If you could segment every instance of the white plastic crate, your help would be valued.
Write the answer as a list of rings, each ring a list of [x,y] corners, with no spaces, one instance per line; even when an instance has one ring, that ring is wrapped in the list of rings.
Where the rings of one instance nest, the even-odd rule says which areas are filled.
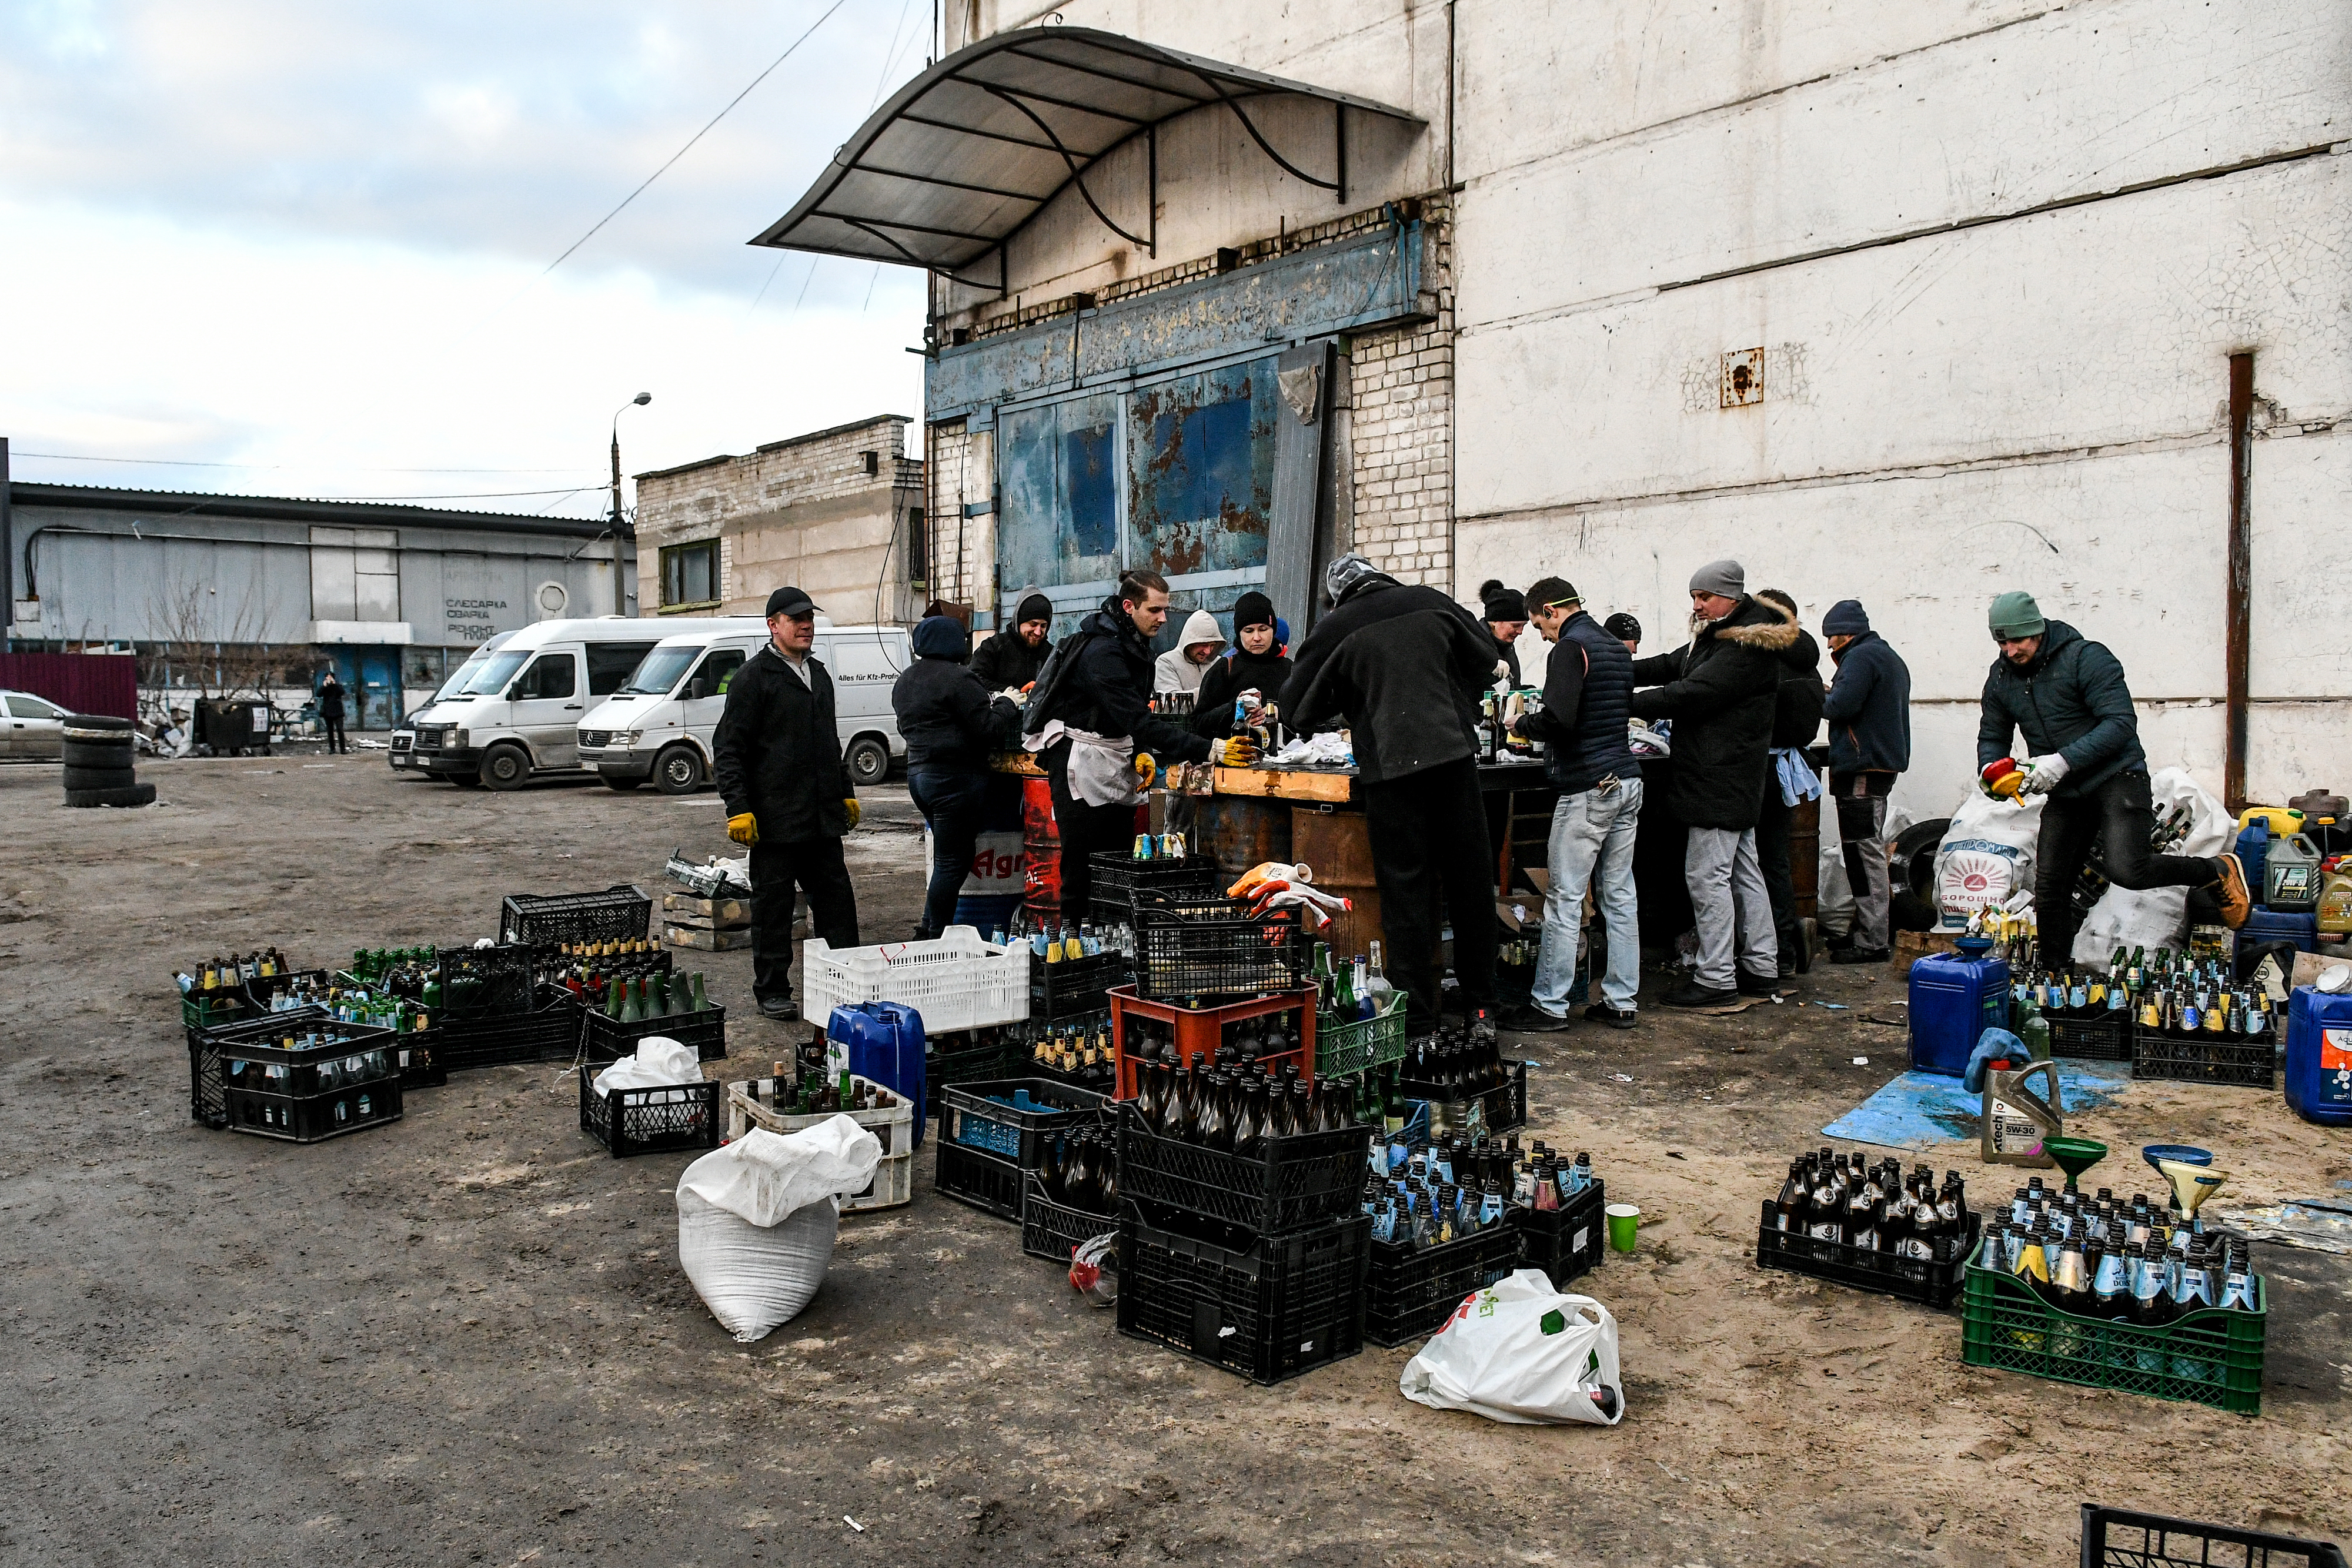
[[[884,1153],[871,1185],[863,1192],[842,1200],[842,1213],[904,1206],[911,1201],[914,1121],[912,1102],[894,1092],[897,1105],[875,1111],[794,1115],[779,1114],[764,1103],[751,1098],[749,1081],[728,1084],[727,1143],[746,1135],[754,1125],[785,1135],[814,1126],[837,1114],[845,1114],[875,1134]],[[852,1082],[883,1088],[860,1076]]]
[[[951,925],[939,938],[835,950],[818,938],[803,943],[803,1017],[823,1028],[835,1006],[889,1000],[912,1007],[921,1017],[927,1037],[1022,1021],[1029,1018],[1029,950],[1022,945],[992,946],[971,926]]]

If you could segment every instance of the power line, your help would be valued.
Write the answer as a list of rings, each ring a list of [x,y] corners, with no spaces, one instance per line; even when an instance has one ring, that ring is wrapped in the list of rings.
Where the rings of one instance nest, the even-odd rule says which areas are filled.
[[[550,264],[540,277],[551,272],[614,218],[681,158],[810,37],[845,4],[845,0],[837,0],[790,46],[648,178]]]

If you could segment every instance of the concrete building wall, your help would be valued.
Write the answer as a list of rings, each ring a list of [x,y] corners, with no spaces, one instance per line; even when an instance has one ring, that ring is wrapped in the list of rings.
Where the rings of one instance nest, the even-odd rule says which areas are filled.
[[[2352,471],[2352,9],[2265,0],[2220,7],[2191,0],[1926,0],[1893,6],[1864,0],[1297,0],[1279,6],[1242,0],[947,0],[946,46],[1057,17],[1400,105],[1425,122],[1401,144],[1364,145],[1362,202],[1418,197],[1430,230],[1427,323],[1354,339],[1334,414],[1348,481],[1341,535],[1392,571],[1465,596],[1481,578],[1567,574],[1598,611],[1633,610],[1657,651],[1680,642],[1691,568],[1727,553],[1799,599],[1810,624],[1836,599],[1860,597],[1914,668],[1917,757],[1897,807],[1916,816],[1945,814],[1972,771],[1977,694],[1993,653],[1982,612],[1995,591],[2019,586],[2119,653],[2132,677],[2149,757],[2221,784],[2230,476],[2229,356],[2254,355],[2251,793],[2276,799],[2324,774],[2352,737],[2352,629],[2310,609],[2312,588],[2352,554],[2335,521]],[[980,331],[1052,315],[1070,289],[1115,295],[1182,280],[1219,246],[1287,248],[1333,222],[1336,198],[1276,172],[1216,110],[1161,128],[1158,255],[1122,242],[1067,192],[1009,247],[1010,300],[940,285],[940,325]],[[1122,154],[1088,173],[1089,189],[1120,222],[1143,215],[1141,166]],[[934,429],[967,458],[961,489],[985,496],[979,441]],[[1725,398],[1728,368],[1748,361],[1761,396]],[[1313,108],[1277,123],[1311,147]]]
[[[908,418],[891,414],[766,444],[742,456],[722,456],[637,477],[640,601],[651,613],[758,614],[774,587],[801,586],[838,623],[906,621],[920,612],[908,567],[924,503],[921,460],[905,454]],[[716,539],[720,549],[717,599],[673,607],[662,603],[661,559],[665,547]]]
[[[1601,608],[1634,610],[1662,649],[1678,641],[1690,569],[1724,554],[1796,595],[1811,622],[1835,599],[1859,596],[1913,665],[1918,753],[1902,806],[1942,815],[1972,768],[1977,694],[1993,653],[1982,617],[1992,593],[2014,585],[2117,652],[2132,677],[2149,758],[2221,781],[2230,353],[2256,354],[2252,792],[2276,799],[2343,743],[2352,655],[2340,632],[2294,614],[2291,566],[2319,536],[2352,462],[2339,423],[2352,401],[2352,180],[2336,145],[2352,110],[2352,12],[2306,5],[2120,0],[2054,9],[2027,5],[1601,6],[1540,0],[1465,0],[1458,9],[1458,579],[1561,570]],[[1761,349],[1762,400],[1722,407],[1725,355]]]

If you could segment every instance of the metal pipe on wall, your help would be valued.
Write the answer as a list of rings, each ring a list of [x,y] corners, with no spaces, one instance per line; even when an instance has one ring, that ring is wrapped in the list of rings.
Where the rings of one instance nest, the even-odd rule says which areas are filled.
[[[2230,355],[2229,401],[2231,469],[2225,604],[2226,723],[2225,803],[2232,813],[2242,811],[2247,803],[2246,777],[2249,724],[2251,612],[2251,495],[2254,354],[2251,351]]]

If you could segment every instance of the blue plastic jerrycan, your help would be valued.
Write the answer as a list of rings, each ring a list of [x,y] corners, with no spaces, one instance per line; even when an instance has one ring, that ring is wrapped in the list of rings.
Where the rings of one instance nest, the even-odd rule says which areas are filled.
[[[2294,988],[2290,1000],[2284,1047],[2284,1094],[2288,1107],[2307,1122],[2332,1126],[2352,1125],[2352,993],[2330,994],[2307,986]]]
[[[826,1023],[826,1071],[835,1077],[843,1069],[883,1085],[910,1101],[914,1113],[913,1144],[919,1148],[925,1133],[926,1043],[922,1019],[915,1008],[899,1002],[874,1001],[835,1008]]]
[[[1907,977],[1912,1070],[1958,1078],[1965,1076],[1972,1050],[1986,1030],[2009,1027],[2010,970],[2007,960],[1963,954],[1927,954],[1914,962]]]

